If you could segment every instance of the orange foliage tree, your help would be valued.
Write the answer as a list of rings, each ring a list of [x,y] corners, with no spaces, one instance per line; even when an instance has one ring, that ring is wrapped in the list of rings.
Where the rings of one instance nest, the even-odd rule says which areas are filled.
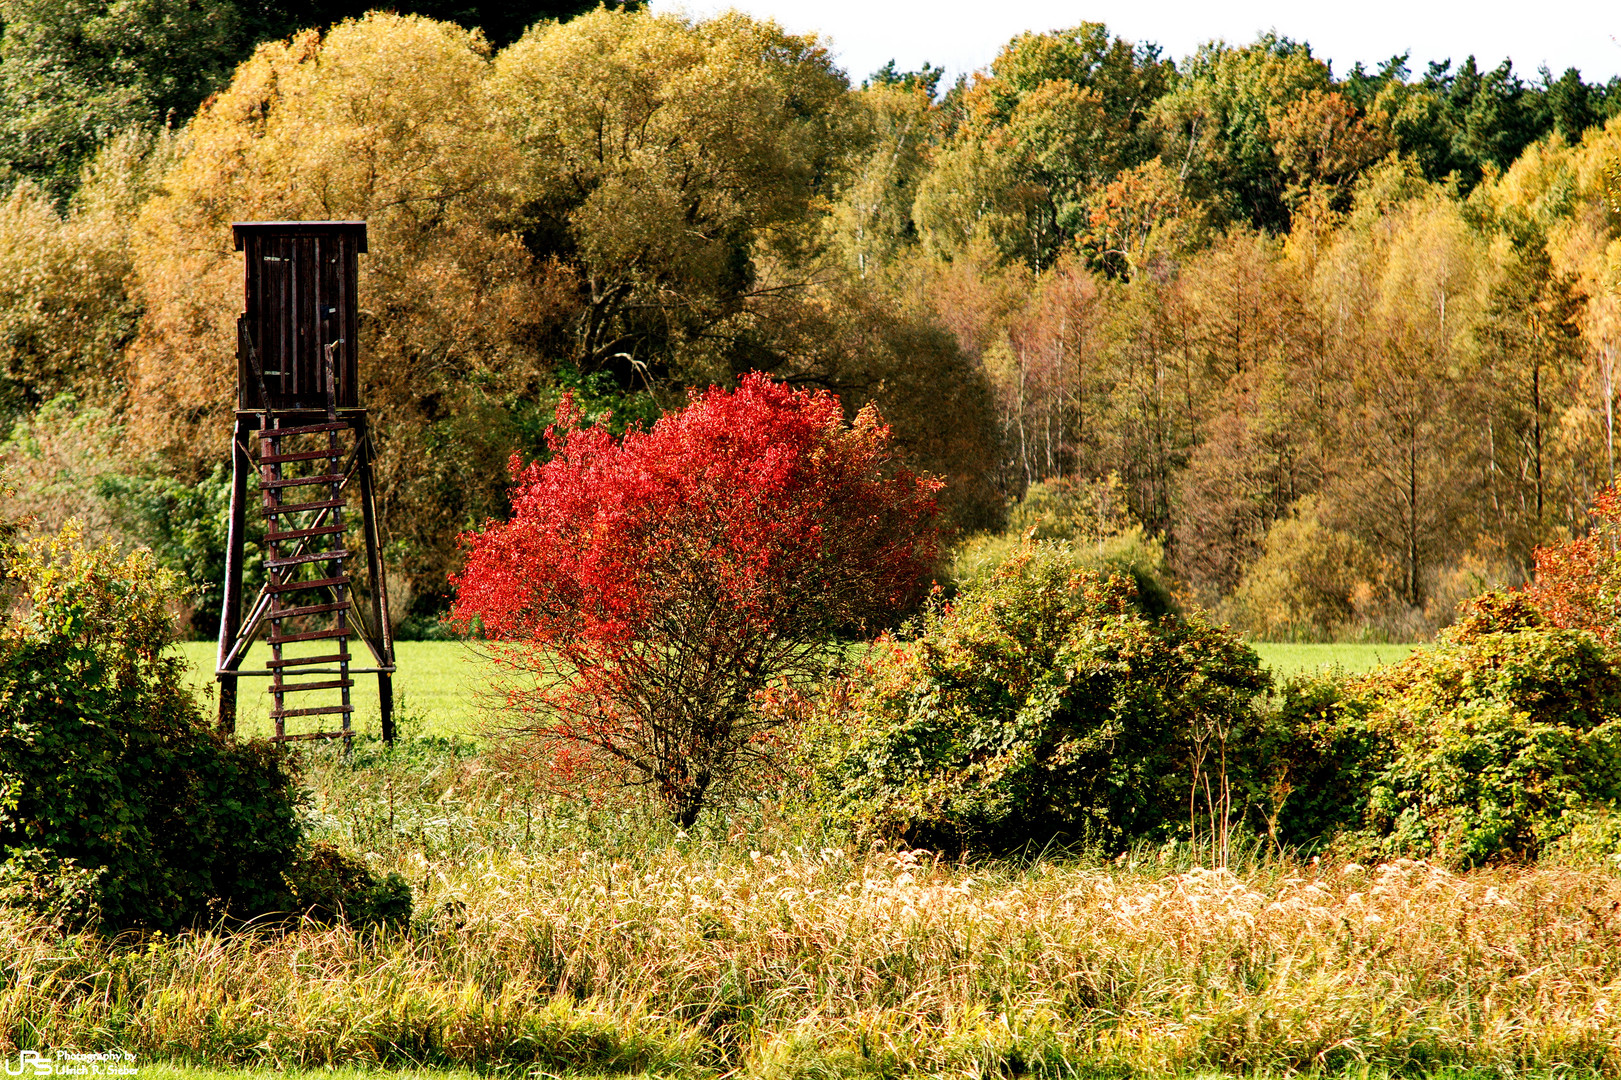
[[[1551,624],[1559,627],[1590,630],[1608,646],[1616,646],[1621,629],[1621,492],[1611,486],[1600,493],[1589,512],[1593,528],[1585,535],[1561,545],[1536,548],[1534,580],[1525,591]]]

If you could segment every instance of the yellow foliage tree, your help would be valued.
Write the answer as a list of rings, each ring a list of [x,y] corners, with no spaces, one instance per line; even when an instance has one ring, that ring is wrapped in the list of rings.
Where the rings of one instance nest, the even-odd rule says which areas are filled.
[[[146,307],[139,338],[131,350],[132,435],[185,469],[201,470],[226,457],[235,389],[235,318],[241,307],[241,256],[232,250],[232,220],[365,219],[371,253],[361,259],[361,392],[378,428],[386,541],[396,541],[394,562],[406,586],[440,587],[454,556],[454,532],[498,508],[504,478],[499,464],[512,445],[492,429],[491,401],[534,387],[572,303],[571,274],[530,254],[515,231],[517,158],[488,92],[488,52],[478,34],[421,18],[376,14],[331,30],[262,46],[189,127],[184,155],[140,214],[133,254],[138,292]]]
[[[820,42],[732,12],[701,23],[678,16],[600,10],[562,24],[541,24],[496,57],[491,89],[522,163],[515,177],[531,245],[566,260],[580,277],[579,314],[572,322],[571,358],[584,370],[612,369],[628,381],[657,368],[695,381],[730,378],[749,369],[749,345],[716,329],[768,290],[801,286],[808,276],[796,264],[787,282],[762,283],[758,261],[799,264],[823,237],[820,211],[831,198],[847,85]]]
[[[130,228],[134,212],[166,167],[175,140],[130,132],[109,142],[85,169],[76,194],[61,213],[46,192],[24,180],[0,204],[0,393],[9,409],[32,409],[63,393],[100,406],[115,402],[123,390],[119,368],[123,350],[134,336],[140,309],[125,285],[131,269]]]

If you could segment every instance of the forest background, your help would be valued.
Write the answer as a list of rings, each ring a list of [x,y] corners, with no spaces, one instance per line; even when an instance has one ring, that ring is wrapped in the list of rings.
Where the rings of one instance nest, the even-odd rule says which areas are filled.
[[[206,636],[217,626],[241,269],[227,228],[233,219],[367,219],[372,251],[362,261],[362,396],[377,420],[387,561],[404,634],[434,632],[465,530],[505,512],[508,457],[533,458],[564,391],[617,432],[685,400],[686,387],[735,383],[748,371],[837,392],[849,412],[876,401],[914,466],[944,476],[948,517],[960,536],[1039,526],[1041,499],[1089,505],[1089,529],[1132,537],[1134,558],[1184,603],[1202,603],[1265,638],[1414,640],[1451,621],[1457,599],[1527,578],[1534,548],[1584,531],[1592,497],[1614,478],[1613,398],[1621,314],[1621,82],[1397,58],[1337,75],[1304,44],[1270,34],[1242,47],[1215,42],[1178,62],[1093,24],[1013,38],[987,69],[946,87],[938,70],[880,70],[854,84],[821,42],[736,13],[700,22],[633,9],[420,3],[386,15],[329,4],[242,5],[228,0],[4,0],[0,5],[0,426],[13,506],[47,530],[78,516],[94,535],[147,544],[197,585],[190,628]]]

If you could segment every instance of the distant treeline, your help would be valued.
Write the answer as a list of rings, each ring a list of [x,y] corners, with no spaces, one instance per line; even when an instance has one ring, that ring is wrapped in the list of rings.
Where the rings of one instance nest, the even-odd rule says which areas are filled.
[[[1241,48],[1214,42],[1179,63],[1095,24],[1014,38],[987,70],[944,87],[940,69],[878,71],[854,88],[820,42],[735,13],[700,22],[626,9],[467,7],[430,0],[394,14],[207,1],[0,2],[0,153],[11,195],[0,209],[0,389],[15,500],[49,524],[72,512],[100,531],[145,541],[205,586],[217,576],[219,464],[225,460],[241,270],[227,223],[252,218],[365,218],[363,392],[380,423],[391,566],[422,614],[441,602],[461,531],[505,509],[506,458],[542,452],[542,432],[564,390],[616,429],[751,370],[839,392],[850,410],[876,400],[917,464],[947,477],[951,516],[961,533],[1002,527],[1007,507],[1037,480],[1108,481],[1164,551],[1175,591],[1270,635],[1420,635],[1451,619],[1453,599],[1526,575],[1535,546],[1583,530],[1587,505],[1613,475],[1612,384],[1621,318],[1621,83],[1442,62],[1416,69],[1405,55],[1337,77],[1305,44],[1270,35]]]

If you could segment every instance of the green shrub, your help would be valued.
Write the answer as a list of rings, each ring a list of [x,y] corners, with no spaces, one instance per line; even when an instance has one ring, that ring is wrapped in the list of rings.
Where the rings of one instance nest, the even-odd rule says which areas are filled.
[[[956,590],[969,590],[985,585],[1002,564],[1019,553],[1028,542],[1061,541],[1071,567],[1130,578],[1136,587],[1138,606],[1155,615],[1173,612],[1177,606],[1167,583],[1168,574],[1162,545],[1133,520],[1125,505],[1124,485],[1113,475],[1090,483],[1063,479],[1051,479],[1032,484],[1008,512],[1008,525],[1002,532],[977,535],[964,541],[953,554],[949,577]]]
[[[913,639],[876,648],[862,670],[826,699],[811,732],[821,791],[861,832],[945,849],[1011,850],[1027,844],[1094,842],[1108,844],[1165,833],[1189,822],[1190,786],[1197,768],[1209,812],[1223,807],[1221,752],[1252,720],[1254,699],[1269,683],[1254,653],[1234,636],[1196,616],[1151,618],[1140,609],[1130,580],[1073,568],[1067,544],[1036,542],[1008,559],[985,584],[927,612]]]
[[[239,742],[210,730],[186,686],[183,661],[170,650],[169,607],[180,585],[146,550],[122,557],[109,547],[87,548],[71,525],[55,538],[34,541],[19,552],[16,570],[29,604],[0,633],[0,873],[6,897],[69,924],[95,924],[107,930],[141,927],[171,930],[203,920],[291,911],[299,900],[293,882],[318,852],[302,855],[301,790],[287,754],[265,741]],[[368,877],[354,881],[362,904],[388,904]]]
[[[286,878],[292,897],[292,911],[325,923],[345,922],[356,927],[408,925],[414,904],[409,886],[399,873],[389,873],[381,882],[359,861],[329,844],[317,843],[295,861]]]
[[[105,501],[119,526],[151,548],[159,564],[180,574],[192,591],[187,620],[189,634],[202,640],[217,637],[222,606],[232,481],[228,466],[221,464],[208,476],[193,484],[169,476],[108,473],[97,478],[96,494]],[[262,580],[264,521],[258,514],[248,514],[244,551],[244,587],[251,597]],[[258,501],[258,475],[250,473],[246,498],[250,507]]]
[[[1612,805],[1596,804],[1570,811],[1565,819],[1570,825],[1569,831],[1544,848],[1542,853],[1543,857],[1580,865],[1597,863],[1613,870],[1621,867],[1621,810]]]
[[[1367,824],[1386,852],[1425,855],[1466,866],[1506,857],[1534,858],[1586,821],[1614,806],[1621,787],[1621,669],[1590,632],[1550,628],[1523,595],[1495,593],[1478,598],[1465,618],[1441,635],[1437,645],[1365,677],[1354,689],[1366,704],[1370,731],[1389,743],[1389,757],[1371,789]]]
[[[1585,857],[1613,847],[1617,798],[1621,796],[1621,672],[1592,635],[1548,627],[1524,594],[1490,593],[1474,599],[1459,624],[1443,632],[1437,645],[1355,680],[1331,675],[1298,678],[1285,683],[1253,735],[1235,750],[1253,823],[1279,844],[1307,848],[1328,842],[1358,857],[1407,855],[1467,866],[1508,858],[1535,858],[1552,849]]]
[[[1272,699],[1261,721],[1235,751],[1245,783],[1245,804],[1256,831],[1269,837],[1275,845],[1307,849],[1346,833],[1359,832],[1366,823],[1368,803],[1376,777],[1388,758],[1388,745],[1368,726],[1368,705],[1354,694],[1341,675],[1309,674],[1288,679]]]

